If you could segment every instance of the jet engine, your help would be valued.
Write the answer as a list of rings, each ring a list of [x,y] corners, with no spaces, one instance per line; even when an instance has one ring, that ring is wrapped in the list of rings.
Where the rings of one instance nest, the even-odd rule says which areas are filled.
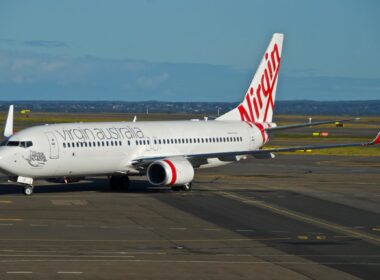
[[[194,176],[194,169],[190,162],[186,159],[182,158],[174,158],[176,159],[171,159],[157,160],[150,164],[147,170],[147,175],[149,182],[153,185],[159,186],[166,185],[183,185],[189,183],[193,180]]]

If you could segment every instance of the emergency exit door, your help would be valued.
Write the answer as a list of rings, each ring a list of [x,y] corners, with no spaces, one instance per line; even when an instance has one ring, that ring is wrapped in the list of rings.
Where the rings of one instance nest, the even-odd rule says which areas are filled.
[[[58,144],[57,139],[53,132],[47,132],[45,133],[48,140],[50,149],[50,153],[49,158],[52,159],[58,159],[59,157],[59,148]]]

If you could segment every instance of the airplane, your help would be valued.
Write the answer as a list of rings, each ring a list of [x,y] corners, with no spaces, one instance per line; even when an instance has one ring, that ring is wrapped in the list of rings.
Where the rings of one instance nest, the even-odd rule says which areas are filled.
[[[65,182],[76,181],[88,176],[108,176],[110,187],[114,189],[129,189],[129,176],[145,175],[152,186],[169,186],[174,190],[191,190],[195,169],[214,167],[232,163],[252,156],[258,159],[267,159],[274,158],[274,153],[302,150],[360,146],[367,147],[380,143],[380,131],[372,142],[364,143],[317,145],[264,149],[263,147],[269,140],[271,135],[278,131],[355,120],[351,119],[324,121],[278,126],[272,122],[279,71],[282,59],[283,34],[274,33],[242,101],[237,107],[213,120],[157,121],[109,122],[50,124],[31,127],[13,134],[13,105],[10,106],[4,132],[5,139],[0,145],[0,171],[8,177],[10,182],[15,182],[22,186],[24,195],[32,195],[34,188],[33,182],[37,179],[42,179]]]

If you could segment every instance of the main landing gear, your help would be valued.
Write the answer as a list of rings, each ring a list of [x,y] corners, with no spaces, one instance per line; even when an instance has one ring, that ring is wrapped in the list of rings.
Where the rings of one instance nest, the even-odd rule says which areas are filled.
[[[190,182],[183,185],[175,186],[172,187],[173,192],[174,191],[190,191],[192,187],[192,183]]]
[[[125,175],[123,176],[111,176],[109,180],[109,184],[111,189],[117,191],[128,191],[130,183],[129,178],[129,177]]]

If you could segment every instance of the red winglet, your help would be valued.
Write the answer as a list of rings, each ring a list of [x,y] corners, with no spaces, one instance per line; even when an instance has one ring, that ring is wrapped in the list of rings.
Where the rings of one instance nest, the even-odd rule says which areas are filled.
[[[368,144],[372,145],[375,145],[380,143],[380,132],[379,132],[376,137],[373,141]]]

